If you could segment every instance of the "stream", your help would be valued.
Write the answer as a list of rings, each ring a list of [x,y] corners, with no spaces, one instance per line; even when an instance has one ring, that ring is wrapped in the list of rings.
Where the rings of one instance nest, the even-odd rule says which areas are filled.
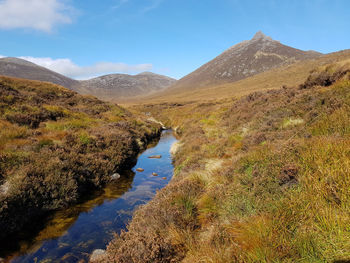
[[[102,190],[93,193],[84,202],[64,210],[56,212],[52,215],[44,222],[43,227],[29,238],[27,237],[18,243],[15,248],[5,254],[4,261],[13,263],[26,262],[44,263],[55,262],[78,262],[80,263],[87,262],[91,253],[96,249],[105,249],[114,234],[126,229],[126,226],[132,217],[134,210],[140,205],[147,203],[155,194],[157,190],[162,188],[168,184],[173,174],[173,167],[170,152],[170,147],[176,140],[172,131],[167,130],[162,133],[161,138],[157,144],[150,147],[139,155],[136,166],[132,170],[123,172],[118,180],[108,185]],[[153,155],[162,155],[160,159],[147,158]],[[143,168],[143,172],[136,171],[137,168]],[[152,175],[157,172],[158,176]]]

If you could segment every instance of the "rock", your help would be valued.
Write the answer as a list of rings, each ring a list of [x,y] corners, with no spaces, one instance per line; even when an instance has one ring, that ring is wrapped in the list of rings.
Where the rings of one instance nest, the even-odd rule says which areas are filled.
[[[163,156],[159,155],[151,155],[153,156],[149,156],[148,158],[155,159],[159,159]]]
[[[67,243],[62,242],[57,245],[59,246],[57,247],[62,248],[66,247],[71,246]],[[0,262],[1,262],[1,261],[0,260]]]
[[[163,181],[164,180],[168,179],[166,177],[162,177]]]
[[[154,176],[158,176],[158,174],[154,172],[151,174]]]
[[[143,172],[145,170],[141,168],[137,168],[136,171],[141,172]]]
[[[120,174],[116,173],[114,173],[111,177],[112,180],[117,180],[121,177]]]
[[[182,146],[180,142],[175,142],[171,145],[170,152],[172,156],[173,154],[173,156],[178,152],[180,147]]]
[[[95,249],[91,255],[90,258],[90,262],[98,261],[99,260],[105,255],[106,255],[106,251],[102,249]]]
[[[77,262],[79,260],[77,256],[73,255],[73,253],[68,253],[64,255],[61,259],[62,262],[73,263],[73,262]]]

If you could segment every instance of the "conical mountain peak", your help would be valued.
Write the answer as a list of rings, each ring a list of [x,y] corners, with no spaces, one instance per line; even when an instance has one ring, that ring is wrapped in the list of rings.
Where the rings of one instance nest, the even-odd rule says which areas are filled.
[[[272,41],[274,40],[270,37],[266,35],[261,31],[258,31],[251,40],[253,41],[260,40],[267,40]]]
[[[237,81],[281,66],[291,64],[297,61],[318,57],[320,54],[316,52],[307,52],[284,45],[268,36],[259,30],[251,40],[241,42],[231,47],[215,58],[202,66],[190,74],[179,80],[173,87],[190,88],[194,86],[203,86],[203,87],[222,84]]]

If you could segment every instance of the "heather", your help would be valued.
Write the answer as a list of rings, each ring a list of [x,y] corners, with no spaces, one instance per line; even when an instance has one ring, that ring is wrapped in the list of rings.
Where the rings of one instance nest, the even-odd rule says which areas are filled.
[[[101,188],[112,179],[112,174],[132,166],[138,153],[146,147],[149,142],[160,135],[160,126],[128,111],[117,105],[103,102],[93,97],[83,96],[60,86],[43,82],[1,77],[0,82],[0,197],[1,204],[0,211],[1,239],[7,238],[20,230],[34,220],[42,217],[52,211],[64,208],[77,202],[91,190]]]

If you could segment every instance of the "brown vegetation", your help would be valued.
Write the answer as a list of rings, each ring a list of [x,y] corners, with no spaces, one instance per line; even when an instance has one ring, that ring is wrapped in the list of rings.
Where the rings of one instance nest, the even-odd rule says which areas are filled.
[[[115,238],[108,247],[104,262],[346,262],[350,260],[350,229],[349,187],[350,181],[350,113],[350,65],[345,62],[317,68],[302,85],[284,87],[276,90],[252,93],[239,99],[227,99],[204,103],[167,103],[139,106],[139,110],[150,112],[164,123],[174,128],[181,136],[181,146],[175,153],[175,166],[174,177],[168,186],[159,191],[154,199],[137,211],[126,232]]]
[[[109,181],[113,173],[124,169],[133,164],[135,157],[147,144],[153,138],[160,135],[160,125],[146,121],[139,117],[116,105],[105,103],[93,97],[83,96],[59,86],[42,82],[0,77],[0,209],[0,240],[3,240],[22,228],[27,223],[50,211],[60,209],[78,201],[80,197],[90,189],[99,188]]]

